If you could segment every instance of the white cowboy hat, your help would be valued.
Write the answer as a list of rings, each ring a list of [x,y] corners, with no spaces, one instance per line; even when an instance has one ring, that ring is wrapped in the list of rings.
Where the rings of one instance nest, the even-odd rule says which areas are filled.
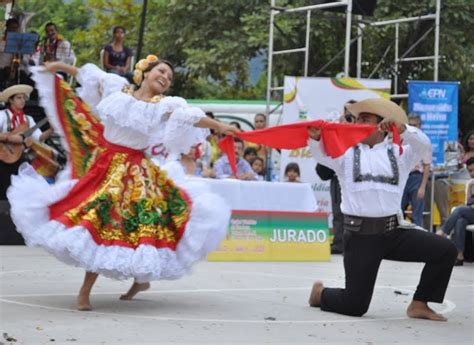
[[[371,98],[351,104],[346,104],[345,106],[350,112],[352,114],[357,117],[362,113],[367,113],[377,115],[383,118],[395,121],[400,123],[407,124],[408,120],[406,113],[402,108],[395,103],[391,101],[387,100],[383,98]]]
[[[22,93],[27,95],[28,97],[33,90],[33,87],[23,84],[18,84],[20,85],[15,85],[8,88],[4,90],[0,94],[0,102],[7,102],[10,97],[16,94],[20,94]]]

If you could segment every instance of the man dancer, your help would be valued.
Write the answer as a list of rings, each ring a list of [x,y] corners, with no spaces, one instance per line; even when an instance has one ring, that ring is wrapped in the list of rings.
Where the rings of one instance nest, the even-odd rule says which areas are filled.
[[[409,173],[420,160],[429,148],[429,139],[418,129],[408,125],[406,113],[393,102],[379,98],[366,100],[346,106],[357,119],[356,123],[378,125],[378,129],[363,142],[346,151],[343,156],[333,159],[327,156],[320,142],[320,129],[309,128],[310,139],[309,145],[316,160],[334,170],[339,178],[342,195],[341,209],[344,214],[344,264],[346,279],[346,289],[332,288],[325,288],[320,280],[314,283],[309,300],[309,304],[322,310],[353,316],[362,316],[367,312],[372,296],[379,266],[383,259],[412,262],[426,262],[420,281],[412,301],[407,310],[408,317],[443,321],[447,320],[444,316],[435,312],[428,306],[428,302],[442,303],[445,294],[457,253],[455,246],[448,240],[434,234],[410,228],[403,228],[398,225],[398,216],[403,192]],[[399,147],[391,143],[387,134],[391,129],[394,123],[403,139],[403,153],[399,152]]]

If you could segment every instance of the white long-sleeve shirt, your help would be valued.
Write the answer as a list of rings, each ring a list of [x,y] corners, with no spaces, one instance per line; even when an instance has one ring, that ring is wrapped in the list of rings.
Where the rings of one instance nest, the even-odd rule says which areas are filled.
[[[403,153],[399,155],[399,147],[393,143],[387,138],[382,142],[371,147],[365,144],[359,144],[349,149],[341,156],[334,159],[326,155],[321,142],[310,139],[308,144],[313,155],[317,162],[329,167],[335,171],[340,181],[342,198],[341,209],[344,214],[366,217],[382,217],[395,215],[399,212],[401,205],[401,200],[406,182],[409,174],[430,148],[430,142],[427,136],[417,128],[407,125],[405,130],[401,137],[403,141]]]

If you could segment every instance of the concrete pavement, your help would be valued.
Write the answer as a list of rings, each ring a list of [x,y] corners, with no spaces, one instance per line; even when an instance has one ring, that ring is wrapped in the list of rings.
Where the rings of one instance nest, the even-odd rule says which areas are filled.
[[[140,294],[134,301],[119,301],[118,296],[127,290],[132,281],[115,281],[104,278],[99,279],[92,293],[93,312],[74,311],[73,304],[83,277],[82,269],[64,265],[42,250],[19,246],[0,246],[0,344],[317,344],[472,344],[474,340],[473,322],[474,318],[474,265],[469,263],[462,267],[455,267],[445,302],[441,304],[431,304],[432,308],[445,314],[450,319],[445,323],[409,319],[404,314],[421,273],[422,264],[384,261],[380,269],[373,300],[368,313],[362,318],[347,317],[308,307],[307,302],[312,283],[317,278],[322,279],[327,286],[343,286],[342,256],[334,256],[331,262],[264,263],[258,262],[201,262],[193,274],[179,280],[153,282],[150,290]]]

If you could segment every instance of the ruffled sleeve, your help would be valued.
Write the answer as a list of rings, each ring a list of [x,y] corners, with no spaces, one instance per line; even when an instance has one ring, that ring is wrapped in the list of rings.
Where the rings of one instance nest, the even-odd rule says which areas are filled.
[[[100,103],[100,101],[113,93],[121,90],[124,86],[129,84],[126,79],[115,74],[105,72],[93,64],[88,64],[84,65],[80,68],[76,77],[78,82],[82,85],[76,90],[77,94],[95,111],[96,106]]]
[[[202,110],[196,107],[192,107],[188,106],[185,100],[179,97],[167,97],[161,102],[164,102],[162,106],[167,109],[167,111],[170,115],[165,127],[163,142],[167,150],[171,154],[187,154],[192,146],[199,144],[205,141],[210,132],[208,129],[200,128],[193,126],[202,118],[206,116]]]

